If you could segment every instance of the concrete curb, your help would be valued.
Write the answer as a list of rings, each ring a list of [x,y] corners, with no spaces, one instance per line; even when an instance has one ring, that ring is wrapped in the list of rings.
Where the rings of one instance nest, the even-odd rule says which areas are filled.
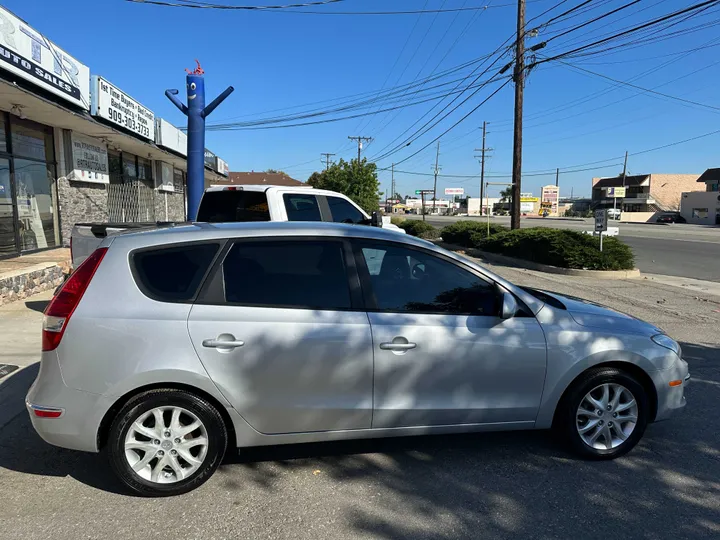
[[[638,269],[614,271],[604,271],[562,268],[519,259],[497,254],[483,251],[473,248],[466,248],[461,246],[440,242],[436,242],[437,245],[451,251],[462,252],[472,257],[478,258],[490,263],[500,265],[537,271],[554,274],[578,277],[589,277],[599,279],[623,279],[638,278],[642,276]]]

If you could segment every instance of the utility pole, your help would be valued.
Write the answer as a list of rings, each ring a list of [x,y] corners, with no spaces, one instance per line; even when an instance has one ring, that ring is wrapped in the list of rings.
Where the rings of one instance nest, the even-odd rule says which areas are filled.
[[[480,193],[480,214],[482,217],[482,201],[484,197],[484,178],[485,166],[486,152],[492,150],[492,148],[486,148],[486,121],[483,122],[482,149],[475,149],[476,152],[480,151],[481,153],[481,170]],[[479,156],[475,156],[476,158]]]
[[[557,168],[556,171],[556,187],[559,187],[559,168]]]
[[[330,162],[330,158],[337,154],[331,153],[321,153],[321,157],[322,155],[325,159],[326,169],[325,168],[326,172],[329,168]]]
[[[626,187],[627,165],[628,155],[628,151],[626,151],[625,155],[623,171],[622,180],[622,186],[624,190]],[[623,196],[623,201],[621,204],[621,212],[623,211],[624,203],[624,198]]]
[[[525,0],[518,0],[517,21],[517,37],[515,47],[515,63],[514,67],[515,97],[514,122],[514,135],[512,179],[511,228],[516,229],[520,228],[520,204],[522,161],[523,100],[525,69],[524,63],[525,49]]]
[[[437,179],[439,171],[438,165],[439,159],[440,142],[439,139],[437,145],[436,160],[434,170],[434,177],[433,200],[433,214],[436,209],[436,199]]]
[[[360,164],[361,154],[363,142],[369,142],[373,140],[371,137],[355,136],[349,136],[348,139],[350,140],[357,141],[358,145],[358,156],[357,160],[358,166],[359,168]]]
[[[395,190],[394,169],[394,163],[392,163],[391,166],[391,198],[395,200],[395,195],[396,191]]]

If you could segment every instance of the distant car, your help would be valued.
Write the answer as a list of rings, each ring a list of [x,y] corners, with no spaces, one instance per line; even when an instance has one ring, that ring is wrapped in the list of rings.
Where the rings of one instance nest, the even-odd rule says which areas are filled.
[[[619,209],[609,209],[608,212],[608,218],[611,219],[619,220],[621,216],[621,210]]]
[[[666,214],[659,216],[656,220],[657,223],[687,223],[686,219],[679,214]]]
[[[110,236],[76,269],[45,311],[40,372],[26,399],[33,426],[45,441],[62,447],[108,454],[112,468],[127,487],[144,495],[182,494],[205,482],[221,462],[226,450],[243,447],[375,437],[553,427],[578,455],[592,459],[611,459],[627,453],[639,442],[648,423],[667,418],[685,406],[684,389],[690,375],[679,344],[655,326],[586,301],[516,286],[473,262],[425,241],[381,228],[317,222],[207,223]],[[672,437],[670,427],[655,436]]]

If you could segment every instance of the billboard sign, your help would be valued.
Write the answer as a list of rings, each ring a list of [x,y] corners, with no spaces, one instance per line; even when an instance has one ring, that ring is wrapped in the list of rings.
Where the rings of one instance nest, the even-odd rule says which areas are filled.
[[[207,149],[204,149],[204,163],[205,167],[211,170],[216,171],[217,162],[216,164],[217,157],[214,153]]]
[[[446,195],[463,195],[464,193],[464,188],[445,188],[444,193]]]
[[[40,33],[30,27],[6,9],[0,7],[0,67],[37,86],[85,110],[90,109],[90,69],[58,47]]]
[[[226,162],[222,159],[216,156],[216,160],[215,169],[220,175],[228,177],[229,173],[229,166],[227,162]]]
[[[187,135],[169,122],[161,118],[157,118],[156,123],[156,137],[155,141],[157,145],[174,152],[182,156],[187,156]]]
[[[626,198],[626,187],[607,187],[607,197],[612,198]]]
[[[153,112],[145,107],[101,77],[93,75],[93,89],[91,114],[130,131],[143,138],[155,141],[155,116]]]

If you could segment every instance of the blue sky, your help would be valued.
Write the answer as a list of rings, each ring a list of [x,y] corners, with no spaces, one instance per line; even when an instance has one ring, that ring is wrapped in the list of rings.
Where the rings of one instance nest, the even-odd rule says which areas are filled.
[[[184,67],[192,68],[197,57],[206,71],[206,92],[211,99],[230,84],[236,92],[210,116],[209,123],[252,119],[297,112],[303,108],[266,112],[314,103],[310,108],[327,106],[329,100],[386,89],[440,72],[491,52],[514,33],[516,12],[509,0],[351,0],[314,10],[335,11],[411,10],[466,7],[484,4],[501,6],[479,12],[387,16],[323,15],[183,9],[130,3],[123,0],[5,0],[4,5],[99,74],[166,119],[182,127],[184,118],[163,95],[166,88],[184,88]],[[719,110],[678,102],[576,71],[558,62],[549,62],[532,71],[526,84],[524,169],[523,192],[538,192],[541,185],[554,183],[554,173],[541,176],[532,173],[619,157],[629,150],[629,172],[698,173],[718,165],[719,134],[638,156],[634,153],[720,129]],[[365,118],[296,128],[208,133],[205,145],[230,163],[231,170],[242,171],[282,168],[301,181],[320,168],[320,152],[330,152],[349,160],[357,153],[347,135],[375,136],[364,155],[373,158],[436,103],[432,102]],[[719,107],[720,69],[717,27],[711,27],[655,43],[638,42],[636,47],[570,61],[576,66],[681,98]],[[481,122],[489,121],[487,145],[493,148],[486,170],[489,175],[507,175],[511,172],[513,87],[509,85],[441,139],[440,160],[443,175],[480,175],[474,149],[481,147]],[[552,41],[541,53],[549,56],[571,49],[576,45],[680,9],[693,3],[674,0],[644,0],[616,15]],[[420,149],[471,110],[496,87],[487,87],[423,137],[378,164],[382,169]],[[560,174],[561,195],[589,195],[592,177],[619,174],[622,159],[601,163],[609,168]],[[628,2],[613,0],[596,0],[597,9],[544,30],[528,41],[530,45]],[[432,173],[435,145],[397,166],[400,171]],[[432,177],[398,172],[395,179],[401,194],[432,187]],[[439,178],[438,187],[464,187],[471,196],[479,193],[478,178]],[[720,19],[719,8],[715,5],[698,17],[665,32]],[[528,20],[556,4],[558,0],[535,0],[528,3]],[[536,24],[581,2],[575,0],[535,20]],[[215,0],[227,4],[271,4],[270,0]],[[390,172],[380,171],[383,190],[389,187]],[[707,48],[684,53],[701,45]]]

